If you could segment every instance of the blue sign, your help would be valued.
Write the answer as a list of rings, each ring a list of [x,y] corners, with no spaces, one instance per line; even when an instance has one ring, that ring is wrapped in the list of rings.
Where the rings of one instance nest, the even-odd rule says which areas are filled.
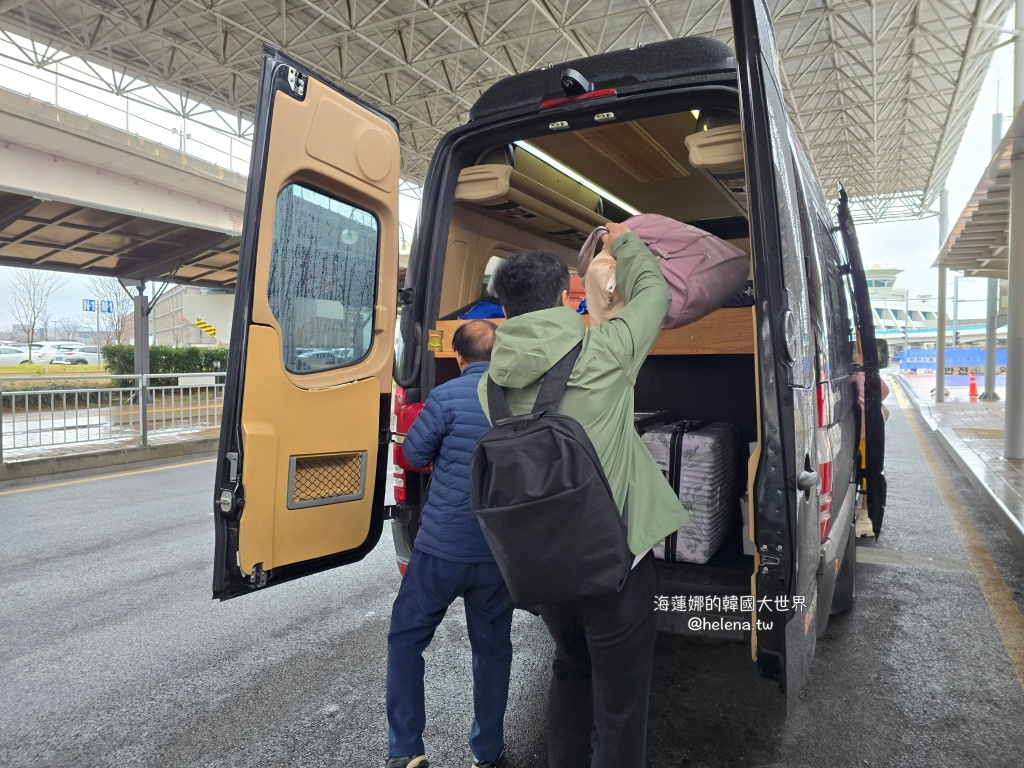
[[[114,302],[110,300],[82,299],[82,312],[97,312],[110,314],[114,313]]]

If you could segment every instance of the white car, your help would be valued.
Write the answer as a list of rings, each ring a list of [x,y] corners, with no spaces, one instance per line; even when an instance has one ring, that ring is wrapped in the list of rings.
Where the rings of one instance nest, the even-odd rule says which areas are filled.
[[[31,345],[31,362],[41,364],[47,364],[52,362],[54,357],[60,352],[57,348],[47,343],[34,343]],[[27,354],[28,350],[27,345],[24,350]]]
[[[27,350],[8,346],[0,346],[0,367],[27,364],[29,362]]]
[[[54,359],[55,363],[59,361],[69,365],[100,365],[100,355],[96,346],[83,346],[76,350],[65,350],[59,357]]]

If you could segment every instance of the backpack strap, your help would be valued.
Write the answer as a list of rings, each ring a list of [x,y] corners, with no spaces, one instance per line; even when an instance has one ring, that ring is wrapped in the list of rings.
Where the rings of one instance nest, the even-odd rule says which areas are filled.
[[[568,383],[569,377],[582,348],[582,340],[551,368],[544,377],[533,410],[526,416],[535,416],[550,410],[554,410],[563,395]],[[495,425],[499,422],[515,418],[509,408],[504,388],[496,382],[486,373],[488,406],[491,423]]]
[[[497,424],[499,421],[512,418],[512,414],[509,408],[503,387],[498,384],[490,377],[489,373],[485,373],[487,384],[488,407],[490,419],[492,424]]]
[[[581,341],[553,366],[544,377],[540,390],[531,413],[536,414],[548,411],[554,411],[565,392],[572,370],[581,351],[583,342]]]

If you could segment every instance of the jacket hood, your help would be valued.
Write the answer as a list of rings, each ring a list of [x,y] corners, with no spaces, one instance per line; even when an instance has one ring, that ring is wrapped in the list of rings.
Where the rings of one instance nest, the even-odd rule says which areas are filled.
[[[572,310],[564,306],[524,314],[508,320],[499,326],[493,347],[489,375],[499,386],[522,389],[535,383],[549,371],[551,367],[583,339],[586,327],[581,317]]]

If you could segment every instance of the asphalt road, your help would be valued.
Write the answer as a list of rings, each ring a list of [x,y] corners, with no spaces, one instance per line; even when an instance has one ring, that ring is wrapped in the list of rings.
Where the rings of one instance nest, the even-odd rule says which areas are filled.
[[[0,766],[382,766],[386,751],[384,705],[385,641],[391,606],[399,582],[389,532],[365,562],[224,603],[210,601],[212,461],[197,461],[31,488],[0,489],[0,576],[5,584],[0,609]],[[747,646],[667,637],[659,642],[649,737],[649,766],[1020,766],[1024,739],[1024,633],[1020,607],[1024,602],[1024,561],[914,414],[893,401],[887,466],[891,494],[885,532],[877,546],[859,548],[858,603],[851,613],[833,619],[819,644],[806,686],[789,719],[783,719],[777,685],[758,679]],[[434,766],[469,766],[466,737],[471,717],[470,662],[461,606],[454,606],[427,654],[429,755]],[[551,646],[538,619],[518,613],[513,630],[516,650],[507,731],[511,768],[545,767],[544,709]]]

